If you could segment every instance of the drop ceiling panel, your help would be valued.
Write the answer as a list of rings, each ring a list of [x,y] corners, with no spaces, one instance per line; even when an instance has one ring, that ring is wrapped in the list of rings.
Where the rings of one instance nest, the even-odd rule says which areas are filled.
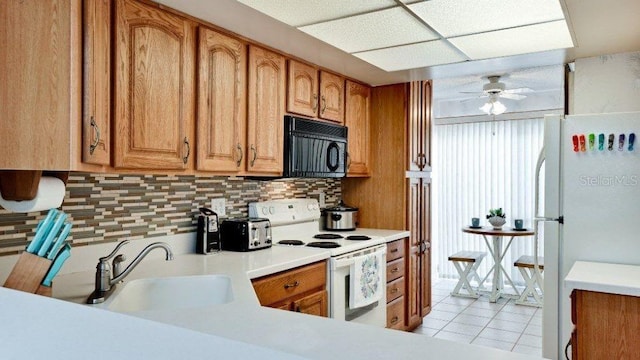
[[[454,0],[430,0],[408,5],[412,11],[445,37],[465,35],[550,21],[564,19],[564,15],[558,0],[520,0],[516,1],[494,0]]]
[[[484,33],[453,38],[448,39],[451,43],[462,51],[473,60],[483,59],[544,51],[557,49],[568,48],[573,46],[572,40],[565,21],[558,21]]]
[[[353,55],[359,58],[386,71],[395,71],[435,65],[460,62],[465,61],[466,58],[444,41],[431,41],[421,43],[376,50],[357,53]]]
[[[426,27],[422,23],[400,7],[389,9],[312,25],[300,27],[300,30],[342,50],[349,53],[426,41],[436,39],[437,35]]]
[[[238,0],[238,1],[282,22],[296,27],[344,17],[373,11],[395,6],[396,4],[394,0],[351,0],[347,1],[341,0],[278,0],[274,1],[268,0]]]

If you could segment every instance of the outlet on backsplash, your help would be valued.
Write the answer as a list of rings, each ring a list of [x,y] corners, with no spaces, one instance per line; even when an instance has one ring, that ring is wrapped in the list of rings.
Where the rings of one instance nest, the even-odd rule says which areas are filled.
[[[326,205],[326,200],[325,193],[321,191],[319,194],[319,204],[320,208],[324,208]]]
[[[222,217],[226,216],[226,202],[225,198],[215,198],[211,200],[211,210],[212,210],[220,217]]]

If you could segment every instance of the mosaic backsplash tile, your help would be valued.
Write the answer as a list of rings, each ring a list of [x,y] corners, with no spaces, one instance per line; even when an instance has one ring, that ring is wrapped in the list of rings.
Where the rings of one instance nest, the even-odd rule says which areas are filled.
[[[170,175],[128,175],[81,173],[71,173],[67,186],[67,191],[61,210],[68,214],[74,226],[68,240],[73,246],[130,240],[183,233],[195,232],[199,207],[210,207],[211,198],[225,198],[227,217],[248,216],[248,202],[288,198],[318,197],[324,191],[327,206],[336,205],[341,197],[340,179],[290,179],[263,181],[237,177],[205,177]],[[21,252],[33,237],[36,224],[46,215],[46,211],[23,214],[10,212],[0,207],[0,256]]]

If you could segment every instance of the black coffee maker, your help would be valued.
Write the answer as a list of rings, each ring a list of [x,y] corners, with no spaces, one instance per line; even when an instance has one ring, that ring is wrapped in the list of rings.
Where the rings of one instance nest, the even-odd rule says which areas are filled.
[[[220,250],[220,240],[218,216],[215,212],[208,208],[200,208],[200,214],[198,218],[197,231],[196,252],[200,254],[206,254]]]

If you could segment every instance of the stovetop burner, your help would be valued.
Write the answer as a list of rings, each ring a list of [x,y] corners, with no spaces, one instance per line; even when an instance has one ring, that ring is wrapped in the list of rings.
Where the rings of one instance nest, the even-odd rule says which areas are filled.
[[[346,237],[347,240],[370,240],[371,238],[371,237],[364,235],[351,235]]]
[[[319,239],[338,239],[343,238],[343,236],[338,234],[328,233],[324,233],[320,234],[317,234],[313,236],[314,238]]]
[[[327,248],[336,248],[341,246],[341,245],[335,242],[332,242],[329,241],[325,242],[311,242],[306,245],[310,247]]]
[[[278,244],[285,245],[297,246],[304,245],[304,242],[300,240],[282,240],[278,242]]]

